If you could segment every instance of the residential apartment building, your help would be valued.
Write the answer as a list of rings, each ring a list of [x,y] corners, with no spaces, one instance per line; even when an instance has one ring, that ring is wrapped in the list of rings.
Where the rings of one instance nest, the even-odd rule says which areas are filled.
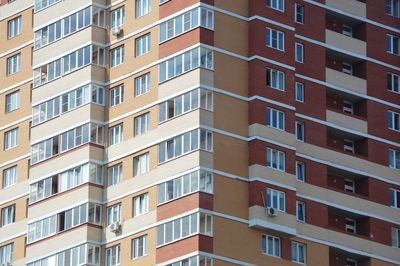
[[[383,266],[400,265],[400,0],[7,0],[0,0],[0,265],[27,266],[62,265],[153,265],[194,266],[247,265]]]

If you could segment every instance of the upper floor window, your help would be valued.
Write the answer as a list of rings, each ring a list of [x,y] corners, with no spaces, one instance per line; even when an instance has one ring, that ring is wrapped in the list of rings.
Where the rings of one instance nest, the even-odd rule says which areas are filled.
[[[115,126],[109,128],[109,146],[111,146],[119,143],[122,142],[123,138],[123,125],[122,123]]]
[[[266,255],[277,257],[280,257],[281,255],[281,242],[279,237],[276,237],[268,235],[262,235],[262,253]]]
[[[21,34],[22,30],[22,16],[19,16],[15,18],[8,21],[7,27],[8,37],[10,39],[16,36]]]
[[[1,209],[1,225],[2,227],[13,223],[15,222],[15,204]]]
[[[398,75],[391,73],[387,73],[387,90],[397,93],[400,93],[400,77]]]
[[[151,10],[151,0],[134,0],[136,1],[135,5],[136,9],[135,15],[136,13],[136,17],[140,17],[145,15],[149,13]]]
[[[396,169],[400,169],[400,151],[396,151],[396,150],[389,149],[388,155],[389,159],[389,167],[392,168]]]
[[[304,63],[304,48],[303,44],[297,43],[295,43],[295,61],[299,63]]]
[[[13,261],[13,249],[14,245],[12,242],[11,244],[3,245],[5,246],[0,246],[0,265],[7,265],[8,263],[11,265]]]
[[[395,208],[399,208],[400,210],[400,190],[394,189],[391,188],[390,191],[390,206]]]
[[[292,246],[291,244],[292,252],[292,261],[295,262],[303,264],[307,263],[306,262],[306,245],[298,242],[292,241]]]
[[[112,107],[121,103],[124,101],[124,84],[120,85],[109,90],[109,106]]]
[[[147,153],[134,157],[134,176],[139,176],[149,172],[149,154],[147,151]]]
[[[106,255],[105,262],[106,266],[115,266],[120,265],[121,250],[120,245],[116,245],[112,247],[106,249]]]
[[[151,34],[149,33],[143,36],[136,38],[135,43],[135,56],[137,57],[149,52],[151,47]]]
[[[123,25],[125,20],[125,6],[121,7],[112,11],[110,17],[110,28],[112,29],[117,28]]]
[[[150,91],[151,78],[150,73],[146,73],[146,74],[140,76],[136,78],[135,79],[135,97],[137,97],[146,93]]]
[[[297,122],[296,120],[295,126],[296,124],[295,132],[296,136],[296,140],[300,141],[304,141],[305,139],[305,127],[303,122]]]
[[[303,5],[296,3],[295,6],[295,22],[297,23],[304,24],[305,18],[305,14],[304,14],[305,9],[304,5]]]
[[[111,186],[117,184],[121,182],[122,174],[122,164],[118,164],[113,166],[112,166],[108,168],[108,186]]]
[[[388,34],[386,36],[386,50],[387,52],[392,54],[399,55],[400,53],[400,37]]]
[[[6,113],[12,112],[13,111],[19,108],[20,104],[20,90],[16,90],[18,91],[15,91],[6,95]]]
[[[18,128],[14,128],[16,129],[13,129],[4,133],[4,148],[5,150],[10,149],[18,145],[18,135],[19,131]]]
[[[266,46],[272,48],[282,51],[284,51],[284,33],[280,31],[269,28],[267,28],[266,33]]]
[[[285,171],[285,154],[284,152],[268,148],[267,149],[267,166],[281,171]]]
[[[296,217],[298,221],[305,222],[306,218],[306,204],[304,202],[298,201],[296,203]]]
[[[199,26],[212,30],[214,26],[214,12],[211,10],[202,7],[200,8],[196,8],[183,14],[169,20],[160,24],[160,42],[165,41],[179,35],[183,33],[191,30]]]
[[[146,133],[149,130],[150,126],[150,112],[148,112],[144,114],[136,117],[134,119],[134,130],[135,136],[141,135]]]
[[[107,217],[106,222],[107,220],[107,226],[111,225],[112,223],[121,221],[121,204],[117,204],[107,208],[107,214],[106,212]]]
[[[272,8],[283,12],[284,10],[285,0],[267,0],[266,2],[267,6]]]
[[[299,82],[296,82],[295,85],[295,100],[299,102],[304,102],[304,84]]]
[[[147,255],[148,249],[148,236],[146,235],[145,235],[132,239],[132,244],[131,242],[132,250],[132,259],[136,259],[143,256]]]
[[[37,12],[51,5],[60,1],[62,0],[35,0],[35,12]]]
[[[182,95],[177,96],[164,102],[160,103],[159,108],[159,121],[160,123],[164,121],[168,120],[185,113],[189,112],[198,108],[200,108],[211,111],[213,110],[213,92],[203,89],[197,89],[186,93]]]
[[[268,108],[267,111],[267,126],[278,129],[283,130],[285,129],[285,113],[281,111],[275,110],[277,109]]]
[[[394,17],[399,18],[400,16],[400,0],[386,0],[386,14],[387,14]]]
[[[273,208],[280,211],[285,212],[286,208],[285,207],[285,192],[280,191],[268,188],[267,191],[267,207],[272,208]]]
[[[400,114],[392,111],[388,111],[387,114],[387,124],[388,128],[393,130],[400,131]]]
[[[196,68],[200,67],[212,70],[213,68],[213,51],[205,48],[196,48],[174,57],[161,63],[159,67],[159,81],[160,83],[173,78]]]
[[[400,248],[400,229],[392,227],[392,245],[393,247]]]
[[[297,161],[296,162],[296,179],[299,181],[304,182],[305,180],[305,163]]]
[[[124,45],[122,45],[118,47],[110,50],[110,67],[114,67],[124,63]]]
[[[148,194],[149,193],[145,193],[145,194],[140,195],[133,198],[133,216],[136,217],[143,214],[147,213],[149,208],[148,205],[149,205]]]
[[[17,166],[13,166],[4,170],[3,171],[2,187],[5,188],[9,187],[15,184],[16,184],[17,180]]]
[[[7,59],[7,75],[11,75],[16,73],[20,71],[21,69],[21,54],[19,53],[15,55],[8,58]]]
[[[269,87],[283,91],[285,90],[285,76],[284,72],[278,71],[274,69],[267,69],[266,74],[266,82]]]

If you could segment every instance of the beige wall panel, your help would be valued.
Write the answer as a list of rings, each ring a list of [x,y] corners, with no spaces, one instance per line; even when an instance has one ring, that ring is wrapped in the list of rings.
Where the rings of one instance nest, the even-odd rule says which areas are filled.
[[[347,36],[343,34],[330,30],[326,29],[325,32],[325,36],[326,44],[329,45],[358,54],[362,56],[366,56],[366,52],[367,50],[366,46],[366,42],[352,37]]]
[[[346,89],[355,93],[366,95],[367,87],[366,80],[358,77],[349,75],[342,72],[338,71],[328,68],[326,68],[326,82],[342,88]]]
[[[326,110],[326,121],[343,127],[346,128],[361,132],[361,133],[368,134],[368,124],[366,120],[359,119],[354,117],[339,113],[334,111]]]
[[[260,165],[251,165],[253,166],[249,166],[249,178],[260,178],[268,182],[269,181],[274,183],[278,183],[291,187],[296,187],[296,179],[295,175],[290,174],[286,172],[284,172],[278,171],[268,167]]]
[[[229,96],[221,95],[223,94],[214,93],[214,113],[215,127],[219,129],[223,130],[246,137],[248,136],[248,103],[244,101],[233,98]]]
[[[28,137],[30,133],[28,132],[30,131],[29,126],[29,121],[25,121],[20,123],[1,131],[0,132],[0,147],[1,153],[0,160],[0,164],[6,162],[24,155],[30,152],[30,142]],[[5,135],[8,131],[13,130],[16,128],[18,128],[18,142],[17,146],[14,147],[6,150],[4,150],[5,146],[4,139],[5,141]]]
[[[25,235],[27,230],[27,219],[25,219],[17,221],[14,223],[0,228],[0,246],[2,246],[9,241],[8,239],[10,239],[18,235]],[[4,241],[6,238],[7,240],[6,242],[2,243],[3,239]]]
[[[31,94],[30,83],[26,83],[16,88],[0,94],[0,106],[5,107],[6,105],[6,96],[11,93],[15,92],[19,90],[20,92],[20,104],[19,108],[11,112],[7,113],[5,112],[5,108],[0,108],[0,127],[2,127],[26,117],[31,116],[32,112],[30,97]]]
[[[85,145],[77,149],[72,152],[67,152],[64,154],[59,155],[59,156],[33,166],[30,170],[30,182],[34,182],[34,180],[43,177],[47,177],[52,175],[63,171],[68,170],[70,165],[74,165],[81,164],[81,162],[86,161],[90,158],[94,160],[103,161],[103,149],[87,145]]]
[[[20,1],[16,1],[2,5],[0,11],[0,20],[4,20],[9,18],[7,17],[13,16],[16,12],[20,13],[27,9],[32,9],[33,4],[31,0],[22,0]]]
[[[276,211],[276,217],[271,217],[266,215],[266,208],[259,206],[255,205],[249,208],[248,207],[249,213],[249,220],[257,225],[255,227],[259,228],[263,230],[270,230],[268,229],[274,230],[278,227],[282,227],[283,230],[286,228],[295,232],[296,228],[297,220],[296,222],[296,217],[285,212]],[[283,231],[281,233],[290,233],[290,231]],[[262,225],[265,224],[265,227]]]
[[[338,9],[347,13],[361,17],[366,18],[366,4],[362,2],[354,0],[326,0],[326,5],[333,8]]]
[[[31,46],[26,46],[20,49],[5,56],[0,59],[0,75],[1,85],[0,89],[6,88],[16,84],[22,81],[32,78],[33,72],[32,73],[31,57],[31,53],[32,49]],[[20,67],[20,71],[15,73],[11,75],[7,75],[7,59],[15,55],[21,53],[20,62],[21,66]]]
[[[214,82],[214,86],[217,88],[232,92],[247,97],[248,91],[248,64],[245,60],[235,58],[231,56],[218,53],[214,53],[214,67],[215,71]]]
[[[95,26],[89,26],[52,43],[34,51],[33,56],[33,66],[41,65],[45,62],[58,58],[61,54],[65,54],[75,50],[83,45],[91,42],[104,43],[106,33],[105,29]]]
[[[35,88],[32,92],[32,102],[34,103],[53,98],[63,92],[70,89],[75,86],[74,84],[79,84],[83,85],[89,83],[91,80],[100,82],[104,82],[105,76],[105,68],[94,65],[89,65],[79,69],[63,76],[62,77]]]
[[[296,142],[294,134],[288,133],[289,132],[279,130],[259,124],[253,124],[248,127],[249,132],[249,136],[257,136],[265,138],[285,144],[292,146],[295,146],[297,142]]]
[[[25,253],[25,236],[22,236],[17,238],[6,241],[7,242],[0,243],[0,246],[3,246],[12,243],[14,244],[13,253],[13,266],[20,266],[24,265],[25,266],[25,259],[24,261]]]
[[[11,5],[17,2],[22,5],[26,5],[27,0],[23,0],[21,1],[16,1],[10,5],[5,5],[1,7],[0,20],[0,27],[1,31],[0,36],[0,43],[2,44],[0,48],[0,54],[2,55],[7,52],[18,47],[27,43],[33,41],[32,22],[33,21],[32,16],[32,8],[25,9],[24,11],[18,13],[14,13],[15,11],[14,7]],[[21,34],[14,37],[8,40],[7,28],[8,22],[9,21],[21,15],[22,17],[22,29]],[[32,4],[32,1],[28,1]]]
[[[248,1],[246,0],[240,0],[232,2],[231,1],[221,0],[215,0],[214,2],[214,6],[224,9],[228,11],[233,12],[240,15],[244,16],[248,16]]]
[[[2,188],[3,186],[3,171],[11,167],[16,166],[17,166],[17,185],[14,185],[5,189],[2,189],[0,194],[0,204],[10,199],[17,197],[17,196],[28,192],[28,176],[29,172],[28,165],[28,158],[17,161],[18,162],[7,164],[0,168],[0,187]]]

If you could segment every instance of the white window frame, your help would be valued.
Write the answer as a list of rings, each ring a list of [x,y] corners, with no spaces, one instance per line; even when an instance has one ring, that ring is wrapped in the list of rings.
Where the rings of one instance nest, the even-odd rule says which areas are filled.
[[[269,148],[267,148],[267,167],[280,171],[285,172],[285,152]],[[276,162],[273,161],[277,160],[276,161]]]
[[[345,178],[344,181],[344,190],[347,192],[351,193],[355,193],[355,181],[352,179]]]
[[[350,258],[346,258],[346,266],[358,266],[357,260],[352,259]]]
[[[400,38],[399,36],[395,36],[390,34],[387,34],[386,37],[386,52],[391,54],[399,56],[400,54]],[[395,50],[395,49],[396,45],[397,47],[397,50]],[[397,43],[397,45],[394,43],[398,42]]]
[[[342,62],[342,72],[349,75],[353,75],[353,65],[349,63],[346,62]]]
[[[301,201],[296,201],[296,217],[297,221],[301,222],[305,222],[306,220],[306,203]],[[303,219],[300,218],[300,213],[299,206],[302,206],[301,211],[301,212]]]
[[[390,16],[392,16],[396,18],[400,18],[400,0],[386,0],[386,14]]]
[[[400,93],[400,76],[393,73],[387,72],[387,90],[398,94]]]
[[[349,152],[354,154],[355,152],[355,145],[354,141],[348,139],[344,139],[344,144],[343,149],[345,152]]]
[[[148,235],[146,234],[147,235],[140,236],[136,238],[132,239],[131,244],[132,249],[131,254],[132,259],[138,259],[141,257],[148,255]],[[140,242],[142,241],[142,254],[138,253],[141,251],[139,248],[140,248]]]
[[[20,90],[17,90],[6,95],[6,107],[5,109],[6,113],[9,113],[16,110],[20,107],[20,97],[21,93]]]
[[[106,249],[105,251],[106,255],[105,260],[106,266],[113,266],[120,265],[121,249],[119,244],[114,246],[113,246]]]
[[[148,73],[147,73],[135,78],[135,97],[137,97],[149,92],[150,91],[151,83],[151,76],[149,71]]]
[[[349,101],[343,100],[342,103],[342,109],[344,113],[347,113],[353,115],[354,113],[354,105],[353,103]]]
[[[267,6],[275,10],[279,10],[277,11],[284,12],[285,10],[285,0],[267,0],[266,3]]]
[[[266,31],[266,45],[267,47],[281,51],[285,51],[285,36],[284,32],[270,28],[267,28]],[[276,44],[273,43],[276,42]]]
[[[11,243],[6,245],[0,246],[0,265],[7,265],[7,263],[8,263],[12,264],[13,260],[14,243]]]
[[[298,263],[301,264],[306,264],[307,258],[306,260],[307,255],[306,246],[305,244],[294,241],[292,241],[292,246],[291,244],[292,252],[292,262]],[[300,258],[302,257],[300,256],[301,250],[305,253],[302,255],[303,261]]]
[[[284,72],[273,69],[267,69],[267,86],[269,86],[271,88],[276,89],[280,91],[285,91],[285,74]],[[269,77],[269,85],[268,82],[268,75]]]
[[[394,130],[395,131],[400,132],[400,113],[395,112],[388,110],[387,113],[388,113],[387,118],[388,129]]]
[[[148,132],[150,128],[150,112],[146,112],[148,113],[145,113],[135,117],[134,120],[134,136],[137,136],[142,135]]]
[[[149,160],[150,160],[149,156],[149,152],[133,157],[134,165],[134,176],[140,176],[146,174],[148,171],[149,173]]]
[[[124,63],[124,45],[120,45],[122,46],[119,46],[110,50],[110,68],[116,67]]]
[[[305,123],[297,121],[295,123],[295,128],[296,140],[299,141],[304,142],[305,140]],[[301,132],[300,132],[299,128],[301,128]],[[301,133],[301,135],[299,134]]]
[[[124,85],[122,84],[120,85],[119,85],[110,89],[109,92],[109,106],[111,107],[115,106],[124,102]]]
[[[17,73],[21,71],[21,53],[17,53],[19,54],[16,54],[7,58],[7,75],[10,76]]]
[[[135,14],[136,18],[138,18],[146,15],[150,13],[151,11],[151,0],[135,0]]]
[[[304,24],[305,20],[305,6],[297,3],[295,3],[295,15],[294,13],[295,22],[299,24]],[[301,20],[298,20],[298,16],[301,16]],[[298,8],[302,9],[301,10],[301,13],[300,10]]]
[[[400,190],[394,189],[395,188],[391,188],[389,189],[390,193],[390,207],[400,209]]]
[[[304,87],[304,83],[299,82],[295,82],[295,100],[298,102],[304,102],[305,100]]]
[[[125,22],[125,6],[123,6],[111,11],[110,18],[110,26],[111,30],[115,28],[118,28],[122,26]]]
[[[400,151],[395,150],[391,149],[389,149],[388,154],[389,167],[395,169],[400,169]]]
[[[10,167],[3,170],[2,184],[2,188],[4,189],[12,186],[16,184],[17,182],[17,165]]]
[[[262,236],[262,254],[265,255],[266,255],[279,258],[281,257],[281,239],[278,237],[273,236],[264,234]],[[271,239],[272,247],[272,248],[269,247],[270,243],[269,239],[270,241]],[[264,251],[264,247],[265,245],[265,249]]]
[[[267,108],[267,126],[273,128],[283,131],[285,130],[285,112],[275,109],[271,108]]]
[[[122,142],[123,140],[123,123],[120,123],[120,124],[110,127],[108,131],[108,139],[109,141],[108,146],[112,146]]]
[[[151,48],[151,34],[149,33],[146,34],[141,36],[135,39],[135,57],[138,57],[150,52]]]
[[[108,186],[112,186],[117,184],[121,182],[122,176],[122,172],[123,168],[122,167],[122,163],[121,163],[108,167],[107,171],[108,175],[107,184]],[[109,181],[112,180],[112,182]]]
[[[304,63],[304,45],[300,43],[295,43],[295,61],[299,63]]]
[[[149,209],[149,195],[148,193],[144,193],[133,198],[133,217],[137,217],[142,215],[148,213]]]
[[[345,231],[347,232],[356,234],[357,232],[357,221],[355,219],[349,218],[345,218]]]
[[[267,188],[267,200],[267,204],[266,204],[268,208],[273,208],[278,211],[282,212],[286,212],[286,194],[285,192],[269,188]],[[276,201],[273,200],[276,199]]]
[[[1,209],[1,227],[4,227],[11,224],[15,223],[16,209],[16,205],[14,204],[12,204]]]
[[[19,128],[15,128],[13,129],[8,131],[4,133],[4,149],[7,150],[11,149],[17,146],[18,146],[19,132]]]
[[[114,223],[116,222],[120,222],[121,220],[121,203],[120,203],[107,207],[106,212],[106,225],[109,226]]]
[[[21,15],[17,17],[12,19],[7,22],[7,33],[8,39],[11,39],[21,34],[22,32],[22,17]]]
[[[400,229],[398,228],[396,228],[392,227],[391,232],[392,230],[391,236],[392,234],[392,247],[399,248],[400,248]]]
[[[306,167],[304,162],[296,161],[296,180],[301,182],[305,182],[305,177],[306,173],[305,168]]]

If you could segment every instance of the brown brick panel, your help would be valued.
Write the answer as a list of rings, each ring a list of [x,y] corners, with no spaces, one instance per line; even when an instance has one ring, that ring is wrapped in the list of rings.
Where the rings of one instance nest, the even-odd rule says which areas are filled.
[[[296,73],[310,77],[320,80],[325,80],[325,65],[325,60],[326,60],[325,56],[320,56],[325,54],[325,48],[321,46],[308,42],[299,39],[294,40],[299,43],[303,44],[304,52],[304,63],[295,63],[296,69]]]
[[[284,12],[268,7],[265,0],[253,0],[249,1],[249,16],[253,16],[257,15],[260,16],[291,26],[293,26],[294,22],[293,16],[294,12],[294,1],[292,0],[287,0],[285,1]]]
[[[366,0],[367,10],[367,18],[386,25],[391,27],[398,28],[399,26],[399,19],[392,16],[387,15],[385,9],[384,1],[368,0]]]
[[[294,1],[300,4],[305,7],[305,23],[303,24],[294,23],[295,29],[297,34],[311,38],[320,41],[325,42],[325,9],[317,6],[313,4],[307,3],[304,1]],[[317,2],[325,3],[325,0],[318,0]],[[293,13],[294,15],[294,10]]]
[[[399,36],[399,34],[390,31],[377,26],[371,25],[373,24],[368,24],[366,31],[366,35],[367,39],[366,40],[368,44],[367,47],[367,56],[381,61],[395,66],[399,66],[400,62],[399,56],[392,54],[386,52],[386,34],[390,34],[395,36]]]
[[[399,143],[400,139],[400,133],[395,131],[388,128],[387,123],[387,112],[390,111],[400,113],[400,110],[374,101],[367,101],[368,115],[368,133],[372,135]]]
[[[367,62],[366,65],[367,65],[366,70],[367,77],[370,77],[367,82],[367,95],[384,100],[392,103],[399,104],[400,102],[400,94],[395,93],[387,90],[387,72],[392,73],[400,76],[400,71],[397,71],[371,62]],[[399,65],[400,63],[396,64]]]

